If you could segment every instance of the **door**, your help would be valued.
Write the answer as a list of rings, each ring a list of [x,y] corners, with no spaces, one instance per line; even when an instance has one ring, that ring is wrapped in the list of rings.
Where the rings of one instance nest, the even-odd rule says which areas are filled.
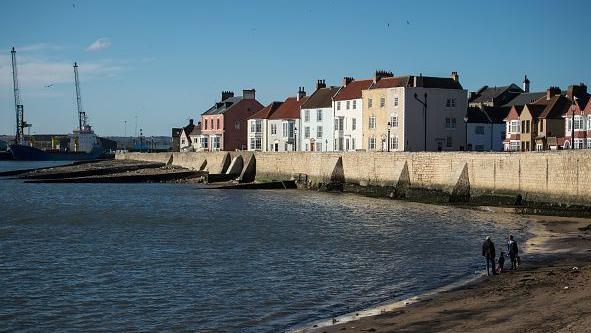
[[[316,143],[312,142],[310,144],[310,151],[315,151],[315,144]]]
[[[278,152],[278,143],[275,143],[274,146],[274,151],[277,152]]]

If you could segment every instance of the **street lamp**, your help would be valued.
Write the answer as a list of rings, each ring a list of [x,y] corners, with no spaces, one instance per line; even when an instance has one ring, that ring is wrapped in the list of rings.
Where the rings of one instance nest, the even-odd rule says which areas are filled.
[[[578,98],[574,96],[571,102],[572,117],[571,130],[571,149],[574,149],[575,135],[575,124],[574,120],[575,114],[575,100]]]
[[[390,138],[391,125],[392,125],[390,121],[387,124],[388,128],[387,129],[388,134],[387,135],[388,138],[386,139],[388,140],[387,145],[387,152],[390,152],[391,148],[391,136]]]
[[[325,139],[325,151],[328,151],[328,139]]]
[[[465,128],[465,150],[467,151],[469,150],[468,145],[468,137],[467,124],[469,119],[467,113],[465,117],[464,116]]]
[[[294,151],[297,151],[297,130],[298,130],[296,126],[294,126]]]
[[[423,105],[424,126],[424,151],[427,151],[427,147],[426,143],[427,139],[426,140],[427,123],[427,119],[426,115],[427,109],[427,93],[424,93],[424,100],[420,100],[417,93],[414,93],[414,96],[415,100],[416,100]]]

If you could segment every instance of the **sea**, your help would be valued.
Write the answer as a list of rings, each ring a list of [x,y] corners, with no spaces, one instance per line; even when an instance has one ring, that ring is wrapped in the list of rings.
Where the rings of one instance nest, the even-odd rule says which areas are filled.
[[[116,331],[241,332],[281,332],[322,320],[422,294],[481,274],[486,265],[481,255],[481,243],[488,234],[500,247],[508,233],[514,234],[518,241],[526,236],[522,221],[515,217],[459,208],[421,204],[346,194],[293,190],[220,190],[192,184],[27,184],[20,179],[0,179],[0,331],[31,331],[112,332]],[[52,166],[57,163],[0,161],[0,171]]]

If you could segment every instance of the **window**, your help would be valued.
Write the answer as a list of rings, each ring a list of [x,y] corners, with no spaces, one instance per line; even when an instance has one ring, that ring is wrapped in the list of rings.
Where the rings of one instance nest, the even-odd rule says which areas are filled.
[[[183,144],[184,145],[186,140],[184,139],[185,138],[181,139],[181,144]]]
[[[576,115],[574,118],[574,129],[577,130],[585,130],[585,124],[584,117],[579,115]]]
[[[352,104],[352,108],[355,109],[356,109],[356,100],[353,100]]]
[[[259,133],[261,132],[261,128],[262,122],[261,120],[251,120],[250,123],[250,127],[251,133]]]
[[[310,151],[309,145],[307,142],[305,145],[305,151]]]
[[[340,110],[341,108],[341,102],[339,102],[341,101],[337,102],[337,110]]]
[[[277,124],[271,124],[271,134],[276,135],[277,133]]]
[[[574,141],[574,148],[577,149],[583,149],[584,147],[584,142],[582,138],[575,138]]]
[[[282,134],[283,138],[293,138],[294,136],[294,122],[285,121],[283,122],[282,123]]]
[[[452,137],[450,136],[448,136],[446,140],[446,145],[449,149],[450,148],[453,146]]]
[[[484,135],[484,126],[476,126],[475,129],[475,134],[478,135]]]
[[[220,119],[218,119],[220,118],[216,119],[216,128],[219,129],[220,129]]]
[[[446,107],[455,107],[455,105],[456,101],[455,98],[448,98],[446,101]]]
[[[586,147],[587,149],[591,149],[591,138],[587,138],[587,143]]]
[[[373,105],[372,100],[370,97],[368,100],[368,108],[372,108],[372,103]]]
[[[369,139],[368,137],[368,150],[375,150],[376,146],[376,139],[374,137],[370,137]]]
[[[590,130],[591,130],[591,115],[588,115],[587,120],[587,129]]]
[[[212,139],[212,149],[217,150],[219,150],[221,147],[221,140],[220,136],[214,136]]]
[[[204,129],[207,130],[208,128],[208,121],[206,118],[204,121]]]
[[[390,126],[393,127],[398,127],[398,117],[396,113],[390,116]]]
[[[397,136],[393,136],[391,137],[390,138],[390,149],[393,150],[397,150],[399,149],[398,144],[398,138]]]
[[[338,120],[338,124],[339,130],[343,130],[345,129],[344,122],[344,117],[339,117]]]
[[[305,122],[309,122],[310,118],[309,110],[305,110],[304,113],[304,120]]]
[[[456,118],[454,117],[446,117],[445,120],[446,122],[445,127],[448,129],[455,129],[456,127]]]
[[[306,138],[310,138],[310,129],[307,125],[304,129],[304,137]]]
[[[346,108],[347,110],[350,109],[350,101],[346,101]]]
[[[351,121],[352,122],[351,125],[352,128],[350,129],[355,130],[356,130],[356,118],[352,118]]]
[[[520,133],[520,121],[518,120],[512,120],[510,123],[510,129],[509,133],[512,134],[516,134]]]
[[[335,118],[334,121],[334,129],[338,131],[339,129],[340,131],[338,124],[339,126],[339,122],[338,118]]]
[[[383,98],[380,98],[380,106],[382,109],[385,105],[385,98],[381,97]]]
[[[206,136],[202,136],[200,139],[201,147],[204,148],[208,148],[208,137]]]
[[[394,99],[394,106],[398,106],[399,104],[399,99],[400,98],[396,97]]]
[[[452,98],[451,101],[451,107],[455,107],[456,103],[456,99],[454,98]]]
[[[572,118],[566,118],[566,124],[567,130],[569,133],[572,129]]]
[[[317,110],[317,121],[322,121],[323,117],[322,110]]]
[[[240,129],[240,121],[235,121],[235,125],[234,123],[235,126],[235,129]]]
[[[536,145],[536,151],[540,151],[544,150],[543,148],[543,144],[539,143],[537,144]]]
[[[322,142],[317,142],[316,145],[316,151],[323,151],[322,148]]]
[[[250,140],[250,150],[261,150],[261,137],[251,137]]]
[[[451,100],[449,97],[446,101],[446,107],[450,107],[451,105]]]
[[[510,142],[510,151],[519,151],[520,149],[520,145],[521,147],[520,141],[514,141]]]
[[[376,125],[376,117],[373,115],[369,117],[369,129],[375,129]]]
[[[317,129],[316,138],[322,138],[323,132],[323,127],[321,126],[317,126]]]
[[[355,147],[355,138],[351,138],[351,149],[353,150],[357,149]]]

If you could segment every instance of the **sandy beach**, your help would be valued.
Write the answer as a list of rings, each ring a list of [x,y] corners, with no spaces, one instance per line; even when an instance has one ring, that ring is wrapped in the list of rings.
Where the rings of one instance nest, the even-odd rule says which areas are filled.
[[[591,219],[533,216],[530,229],[533,236],[522,249],[528,252],[522,254],[522,265],[519,270],[495,276],[479,278],[462,286],[425,297],[413,304],[393,306],[380,314],[327,326],[305,329],[301,332],[456,332],[591,332]],[[497,248],[502,248],[503,244],[497,244]]]

